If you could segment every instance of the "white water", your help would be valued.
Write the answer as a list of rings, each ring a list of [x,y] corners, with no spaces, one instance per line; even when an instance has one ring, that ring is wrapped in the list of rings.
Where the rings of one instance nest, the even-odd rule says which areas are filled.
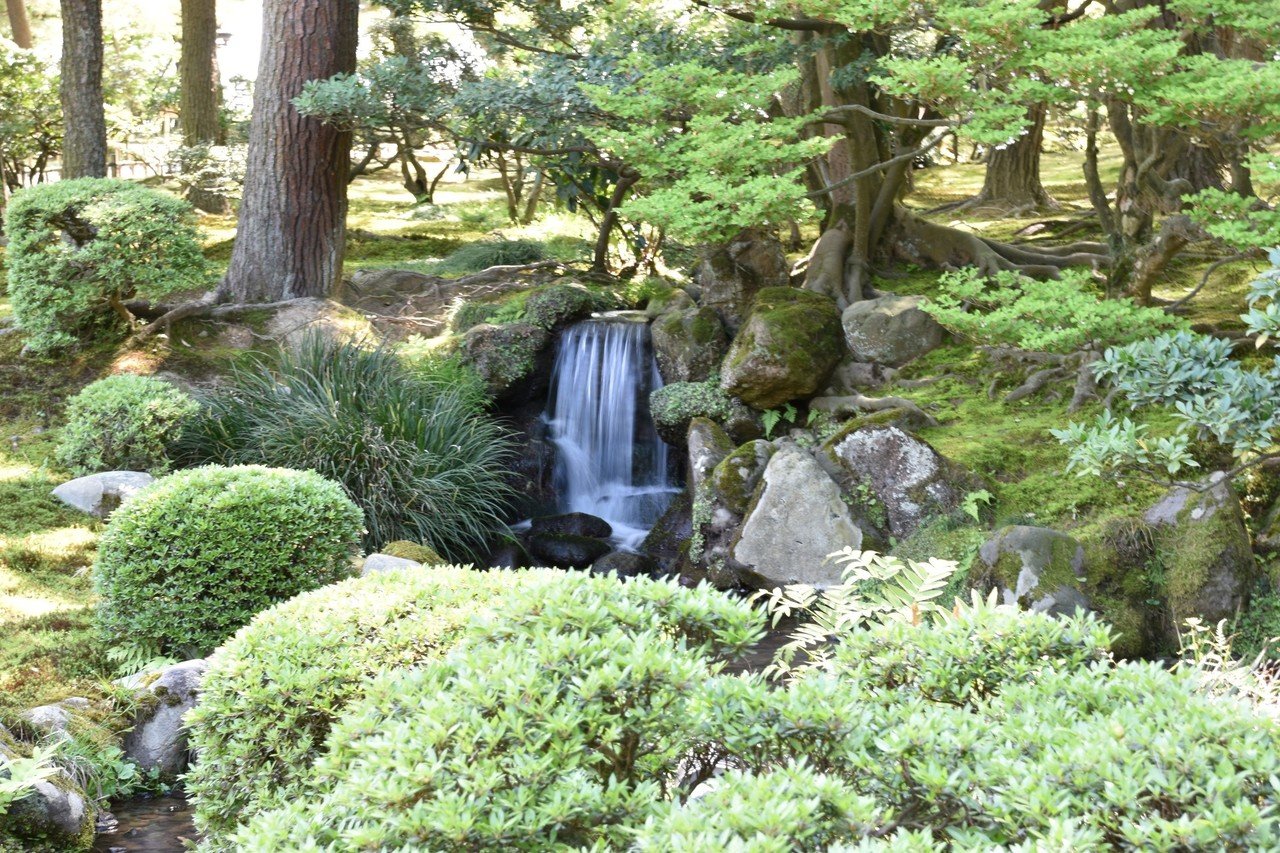
[[[569,329],[562,337],[553,370],[547,414],[550,437],[557,450],[554,475],[561,512],[584,512],[603,518],[613,527],[615,541],[622,548],[635,550],[679,489],[668,476],[668,447],[657,434],[648,410],[649,393],[663,384],[649,344],[647,323],[623,313],[585,321]]]

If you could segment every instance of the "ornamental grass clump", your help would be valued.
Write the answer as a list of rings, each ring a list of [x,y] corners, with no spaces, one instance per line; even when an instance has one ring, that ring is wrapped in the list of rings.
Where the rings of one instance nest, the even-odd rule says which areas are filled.
[[[512,491],[505,481],[506,464],[513,452],[507,433],[484,412],[486,398],[482,381],[451,358],[420,353],[404,362],[390,349],[371,350],[310,335],[297,349],[237,370],[225,387],[205,399],[204,409],[182,438],[182,458],[190,463],[257,464],[312,470],[340,484],[365,515],[364,546],[371,551],[398,539],[424,543],[452,561],[468,562],[502,524]]]
[[[108,377],[90,384],[69,401],[66,412],[67,423],[62,432],[57,454],[58,463],[77,476],[109,470],[145,471],[155,474],[165,473],[170,467],[169,448],[177,439],[185,423],[198,412],[199,406],[189,394],[161,379],[126,374]]]
[[[123,303],[137,294],[152,298],[179,291],[204,288],[212,283],[211,267],[203,255],[190,204],[179,198],[126,181],[86,178],[39,185],[14,194],[6,212],[5,229],[10,241],[6,254],[9,293],[18,327],[25,333],[29,348],[40,354],[123,330],[131,319]]]
[[[93,574],[100,601],[96,621],[120,661],[139,662],[160,656],[188,658],[205,656],[259,612],[277,602],[350,576],[362,532],[361,512],[345,495],[339,485],[310,472],[247,466],[229,468],[209,466],[169,475],[153,484],[116,510],[100,541]]]

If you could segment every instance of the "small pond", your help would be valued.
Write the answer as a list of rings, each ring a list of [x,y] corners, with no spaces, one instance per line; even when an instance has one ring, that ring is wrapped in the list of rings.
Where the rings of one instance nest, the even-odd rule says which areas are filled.
[[[110,817],[104,814],[100,820],[98,832],[93,849],[97,853],[132,853],[136,851],[148,851],[152,853],[179,853],[187,849],[186,840],[195,838],[190,806],[184,796],[176,795],[135,798],[112,804]]]

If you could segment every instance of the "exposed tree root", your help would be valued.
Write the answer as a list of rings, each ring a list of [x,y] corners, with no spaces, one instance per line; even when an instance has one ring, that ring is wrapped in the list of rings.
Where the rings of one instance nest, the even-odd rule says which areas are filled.
[[[810,401],[810,407],[822,411],[828,412],[837,417],[848,417],[867,412],[877,412],[895,409],[900,409],[907,412],[925,426],[937,426],[937,421],[912,401],[902,397],[892,396],[873,398],[858,394],[836,397],[818,397]]]
[[[1000,369],[1001,374],[994,379],[988,388],[988,395],[992,400],[997,397],[1001,378],[1009,373],[1023,373],[1022,382],[1004,397],[1004,402],[1015,402],[1049,389],[1054,389],[1062,383],[1071,382],[1073,388],[1069,411],[1074,412],[1097,395],[1097,386],[1093,374],[1093,365],[1100,356],[1096,350],[1086,350],[1065,354],[1021,350],[1013,347],[999,346],[983,346],[978,349]]]

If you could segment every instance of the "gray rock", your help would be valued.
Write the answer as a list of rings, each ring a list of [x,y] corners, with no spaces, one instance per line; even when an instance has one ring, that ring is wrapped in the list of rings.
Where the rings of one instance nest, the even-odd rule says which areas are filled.
[[[296,349],[311,335],[318,335],[332,341],[345,342],[357,342],[375,340],[377,335],[370,321],[362,314],[335,301],[316,297],[305,297],[292,300],[272,310],[265,324],[265,335],[285,348]]]
[[[581,536],[598,539],[607,539],[612,536],[613,530],[610,524],[602,518],[582,512],[573,512],[559,515],[538,517],[532,520],[530,530],[534,534],[542,533]]]
[[[641,554],[619,551],[614,551],[596,560],[591,567],[592,574],[611,574],[621,579],[642,576],[650,576],[656,571],[657,565],[654,560]]]
[[[748,569],[747,579],[759,588],[770,588],[798,582],[823,589],[841,581],[841,568],[827,559],[832,553],[847,547],[858,549],[862,543],[862,533],[852,520],[839,488],[808,453],[792,445],[784,445],[772,456],[763,474],[763,489],[748,513],[732,549],[734,559]]]
[[[667,293],[656,295],[649,300],[644,309],[645,315],[651,320],[656,319],[663,314],[674,311],[678,312],[696,306],[693,298],[684,289],[676,288]]]
[[[824,385],[840,359],[842,351],[839,315],[834,302],[825,296],[794,288],[769,288],[758,292],[752,311],[733,341],[722,365],[721,389],[759,410],[774,408],[792,400],[811,396]]]
[[[714,469],[734,448],[734,444],[723,428],[707,418],[694,418],[690,424],[687,435],[689,482],[694,494],[698,495],[704,493],[704,485]]]
[[[831,467],[841,469],[854,486],[846,488],[852,494],[870,498],[877,506],[870,509],[869,516],[882,515],[887,532],[901,540],[909,536],[925,521],[932,517],[950,513],[960,506],[968,492],[981,488],[981,482],[976,476],[939,454],[932,446],[895,425],[869,425],[838,435],[823,448]]]
[[[85,850],[92,843],[97,813],[97,809],[93,802],[67,773],[58,770],[53,775],[35,783],[30,791],[9,805],[7,811],[0,813],[0,841],[16,840],[20,846],[6,849],[57,850]],[[0,753],[5,751],[0,743]],[[25,841],[30,847],[21,846]]]
[[[53,496],[69,506],[100,519],[105,520],[126,500],[154,481],[154,477],[148,473],[127,471],[109,471],[85,476],[61,484],[52,491]]]
[[[664,383],[706,381],[717,368],[729,347],[729,340],[715,311],[708,307],[694,308],[667,312],[654,321],[651,327],[652,346]]]
[[[897,373],[896,369],[869,362],[855,361],[846,356],[834,369],[826,385],[820,392],[821,397],[841,397],[863,392],[872,391],[885,387],[893,380]]]
[[[774,451],[773,443],[758,439],[744,443],[721,460],[712,472],[709,483],[714,498],[733,512],[740,515],[746,512],[762,478],[763,472]]]
[[[731,332],[737,332],[758,291],[771,287],[784,287],[788,285],[790,271],[783,248],[777,238],[761,229],[747,229],[702,260],[694,274],[700,291],[699,302],[704,306],[714,309]]]
[[[980,547],[979,558],[985,575],[994,579],[999,588],[1003,603],[1058,616],[1071,616],[1079,609],[1092,610],[1092,604],[1082,588],[1086,582],[1084,547],[1071,537],[1051,529],[1027,526],[1011,526],[1001,530]]]
[[[1199,617],[1212,624],[1233,617],[1246,602],[1258,570],[1238,497],[1221,473],[1214,473],[1201,491],[1180,487],[1173,488],[1145,513],[1144,520],[1152,528],[1156,549],[1163,567],[1168,605],[1175,625],[1189,617]]]
[[[378,553],[366,556],[360,571],[360,576],[364,577],[385,572],[405,569],[422,568],[422,564],[414,560]]]
[[[132,728],[125,736],[123,744],[124,754],[144,771],[154,771],[164,778],[172,778],[186,771],[189,757],[186,728],[182,717],[198,703],[202,679],[209,663],[203,659],[195,659],[171,666],[156,674],[122,679],[119,683],[134,690],[137,710]]]
[[[941,346],[944,330],[932,317],[920,308],[924,298],[916,296],[885,295],[878,298],[856,302],[844,310],[841,317],[845,340],[855,361],[875,363],[898,367]]]
[[[22,713],[21,717],[25,722],[45,735],[67,733],[74,713],[87,710],[90,706],[89,700],[78,697],[72,697],[56,703],[32,708]]]

